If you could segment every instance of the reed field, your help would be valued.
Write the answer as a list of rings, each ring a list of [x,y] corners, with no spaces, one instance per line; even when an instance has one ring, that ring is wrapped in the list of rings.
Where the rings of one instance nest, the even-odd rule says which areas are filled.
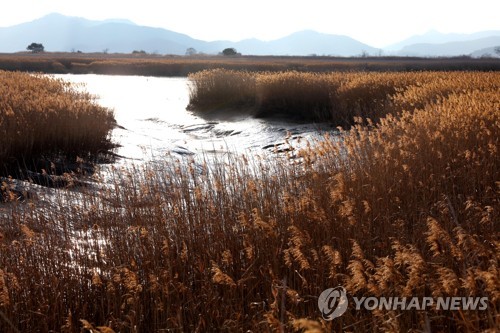
[[[355,124],[355,118],[370,118],[373,122],[389,114],[396,114],[402,111],[420,108],[441,98],[445,98],[452,92],[474,89],[479,90],[498,90],[498,74],[495,72],[479,74],[475,72],[407,72],[403,73],[391,72],[352,72],[344,73],[340,72],[318,73],[293,71],[277,72],[255,72],[215,69],[197,72],[188,76],[190,83],[190,108],[200,114],[212,111],[234,109],[246,112],[250,109],[256,117],[268,117],[279,116],[311,121],[326,121],[345,128]]]
[[[227,94],[233,107],[255,103],[286,109],[298,102],[301,111],[317,102],[316,112],[330,116],[340,109],[340,126],[352,119],[349,129],[330,135],[287,157],[231,155],[215,164],[165,158],[165,162],[112,169],[110,185],[71,191],[61,190],[45,210],[34,201],[14,203],[0,208],[0,332],[205,332],[339,332],[495,332],[500,326],[500,155],[500,77],[499,73],[459,72],[313,74],[293,72],[279,73],[247,73],[220,70],[196,74],[190,78],[204,91],[216,90],[199,105],[222,105]],[[345,314],[331,321],[323,320],[316,301],[323,290],[342,285],[352,297],[487,297],[487,310],[416,310],[356,309],[351,301]]]
[[[35,72],[41,72],[51,74],[94,74],[160,76],[160,77],[183,76],[203,70],[221,68],[229,70],[264,71],[270,71],[277,72],[294,70],[304,72],[359,71],[458,71],[464,70],[479,71],[500,71],[500,60],[493,58],[472,58],[465,56],[461,57],[443,58],[393,57],[352,57],[312,56],[308,57],[288,56],[241,56],[233,57],[209,55],[183,56],[146,54],[58,53],[43,52],[43,53],[22,53],[0,54],[0,70]]]
[[[25,73],[0,71],[0,175],[8,176],[12,166],[28,165],[36,159],[42,157],[88,158],[90,154],[95,154],[110,148],[109,134],[114,125],[113,113],[109,110],[99,106],[92,96],[78,91],[68,83],[52,78],[39,75],[30,75]]]

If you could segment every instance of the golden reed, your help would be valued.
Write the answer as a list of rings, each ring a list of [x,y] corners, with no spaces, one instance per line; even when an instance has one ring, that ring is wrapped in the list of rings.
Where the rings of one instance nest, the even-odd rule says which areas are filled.
[[[344,107],[362,111],[373,96],[392,112],[375,123],[365,119],[347,130],[325,138],[299,153],[300,164],[285,159],[243,156],[218,164],[196,165],[194,161],[183,163],[166,160],[165,164],[116,169],[111,186],[84,195],[78,205],[66,205],[76,194],[64,191],[49,209],[37,208],[36,203],[20,204],[2,212],[0,236],[0,331],[12,330],[5,318],[21,332],[55,331],[79,332],[83,329],[103,332],[218,331],[385,331],[494,332],[499,325],[500,287],[499,193],[500,81],[499,73],[353,73],[346,76],[335,74],[255,74],[268,76],[272,87],[280,78],[289,86],[288,77],[300,77],[305,82],[335,82],[335,94],[355,103]],[[489,298],[487,310],[453,311],[430,309],[424,311],[372,310],[357,311],[350,307],[342,317],[324,322],[316,304],[323,289],[343,285],[350,295],[415,297],[478,296]]]

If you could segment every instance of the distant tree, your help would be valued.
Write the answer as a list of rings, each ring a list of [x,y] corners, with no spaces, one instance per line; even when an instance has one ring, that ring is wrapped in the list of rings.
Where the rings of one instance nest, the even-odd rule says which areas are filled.
[[[235,48],[227,48],[223,50],[222,53],[225,56],[233,56],[238,55],[238,53]]]
[[[498,46],[494,48],[495,53],[500,56],[500,46]]]
[[[105,48],[104,50],[103,48],[103,53],[106,54],[109,52],[109,48]]]
[[[131,53],[134,54],[142,54],[142,55],[146,54],[146,51],[142,50],[135,50]]]
[[[196,49],[195,49],[191,47],[187,49],[185,53],[185,55],[190,56],[196,55],[197,53]]]
[[[39,43],[31,43],[27,48],[27,50],[32,51],[34,53],[44,52],[44,48],[43,44]]]

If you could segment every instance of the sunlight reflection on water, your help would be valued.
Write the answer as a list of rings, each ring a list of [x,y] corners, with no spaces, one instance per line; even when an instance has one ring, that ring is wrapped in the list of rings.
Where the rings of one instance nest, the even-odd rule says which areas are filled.
[[[129,159],[146,161],[159,159],[167,154],[177,154],[181,156],[190,156],[202,153],[263,153],[263,148],[282,143],[288,134],[306,139],[318,138],[321,132],[332,129],[326,124],[297,124],[276,120],[266,120],[243,117],[237,119],[221,121],[205,120],[186,110],[189,100],[188,78],[166,78],[131,76],[89,75],[57,75],[56,77],[84,85],[83,89],[96,96],[98,103],[114,110],[117,122],[122,128],[114,129],[113,140],[123,146],[115,152]]]

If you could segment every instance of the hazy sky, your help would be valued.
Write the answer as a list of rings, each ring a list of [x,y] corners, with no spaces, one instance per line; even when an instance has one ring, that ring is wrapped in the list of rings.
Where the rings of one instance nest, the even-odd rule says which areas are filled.
[[[82,1],[60,0],[15,0],[3,2],[0,14],[0,26],[8,26],[33,20],[47,14],[55,12],[92,19],[127,18],[138,24],[165,28],[190,35],[192,37],[205,40],[238,40],[255,37],[264,40],[276,39],[300,30],[310,29],[325,33],[348,35],[360,41],[376,47],[382,47],[417,34],[422,34],[432,29],[447,33],[451,32],[470,33],[485,30],[500,30],[500,0],[475,0],[471,1],[453,0],[329,0],[276,1],[270,0],[189,0],[167,1],[139,0],[90,0]]]

